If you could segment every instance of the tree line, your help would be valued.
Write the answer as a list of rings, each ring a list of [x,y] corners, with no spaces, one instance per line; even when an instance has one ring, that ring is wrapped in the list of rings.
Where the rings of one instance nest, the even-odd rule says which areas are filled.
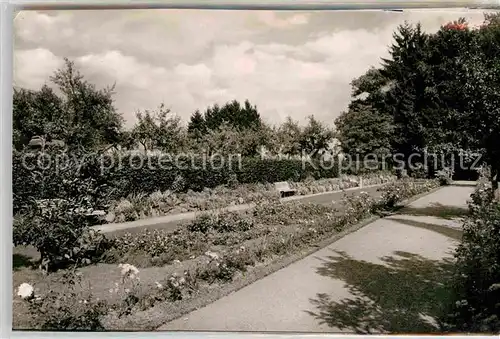
[[[123,115],[114,107],[114,87],[98,88],[86,80],[72,61],[65,59],[65,65],[56,71],[49,79],[51,85],[45,84],[38,90],[30,90],[22,88],[14,88],[13,109],[13,145],[16,150],[23,150],[35,136],[49,142],[53,140],[63,141],[69,149],[81,149],[89,151],[114,147],[131,150],[140,147],[145,151],[158,150],[171,153],[192,151],[196,152],[238,154],[251,157],[258,155],[262,147],[276,154],[280,152],[289,156],[297,156],[305,152],[314,156],[329,149],[334,136],[333,130],[310,115],[305,126],[288,117],[284,123],[274,126],[264,122],[256,106],[247,101],[241,103],[235,100],[221,105],[215,104],[202,111],[194,111],[186,127],[179,117],[163,103],[153,110],[145,110],[137,112],[135,125],[130,129],[125,129]]]
[[[306,153],[315,157],[332,148],[334,138],[340,140],[343,152],[353,156],[403,154],[406,161],[415,153],[435,152],[481,154],[483,160],[492,166],[492,176],[495,187],[500,169],[500,151],[497,139],[500,134],[500,14],[486,14],[482,26],[472,29],[463,18],[445,25],[435,33],[425,33],[419,24],[404,23],[395,30],[388,58],[383,59],[379,67],[370,69],[352,82],[352,99],[347,109],[334,122],[335,130],[309,115],[307,125],[303,126],[289,117],[281,124],[273,126],[263,121],[257,107],[247,100],[242,103],[234,101],[193,112],[187,126],[163,103],[157,109],[137,112],[137,120],[132,129],[125,130],[123,117],[115,108],[113,99],[114,87],[99,88],[88,82],[70,60],[49,79],[53,86],[44,85],[40,90],[14,89],[14,147],[21,151],[35,135],[64,141],[68,148],[99,149],[116,146],[127,149],[161,150],[167,152],[196,152],[241,154],[248,157],[257,156],[262,146],[272,153],[293,156]]]
[[[354,154],[387,154],[402,153],[408,161],[411,154],[436,153],[462,153],[464,157],[478,152],[485,162],[492,167],[493,185],[498,188],[497,178],[500,172],[500,93],[500,14],[486,14],[482,26],[472,28],[463,18],[443,26],[435,33],[424,33],[420,24],[414,25],[406,23],[398,27],[393,36],[393,43],[389,49],[389,58],[383,59],[380,67],[371,69],[352,82],[353,98],[347,110],[335,122],[339,138],[344,152]]]

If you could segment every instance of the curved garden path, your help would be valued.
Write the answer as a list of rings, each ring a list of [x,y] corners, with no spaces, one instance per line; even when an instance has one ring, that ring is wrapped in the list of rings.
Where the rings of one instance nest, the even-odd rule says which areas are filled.
[[[445,283],[451,272],[453,252],[461,235],[459,218],[466,207],[466,202],[475,187],[465,186],[447,186],[415,201],[396,215],[377,220],[309,256],[209,305],[162,326],[159,330],[236,331],[289,331],[298,332],[417,333],[439,332],[437,319],[444,311],[450,293]]]

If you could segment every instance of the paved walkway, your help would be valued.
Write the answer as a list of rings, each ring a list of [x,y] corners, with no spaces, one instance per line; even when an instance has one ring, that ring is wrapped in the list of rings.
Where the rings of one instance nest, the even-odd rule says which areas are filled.
[[[428,333],[436,330],[435,318],[442,313],[449,291],[445,284],[452,265],[452,252],[458,242],[460,222],[456,216],[472,192],[474,187],[445,187],[411,204],[405,213],[378,220],[303,259],[205,307],[164,325],[158,330],[238,331],[348,332],[367,333]],[[455,212],[444,216],[427,216],[417,212],[436,207],[436,202]]]

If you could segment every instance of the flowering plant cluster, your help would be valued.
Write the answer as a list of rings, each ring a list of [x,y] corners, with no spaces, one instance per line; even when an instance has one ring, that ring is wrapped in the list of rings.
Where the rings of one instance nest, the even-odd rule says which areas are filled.
[[[112,203],[106,218],[108,222],[124,222],[170,214],[198,211],[203,211],[241,204],[266,202],[270,203],[279,199],[279,194],[273,184],[244,184],[229,186],[219,186],[213,189],[207,188],[200,192],[189,191],[185,193],[177,193],[171,190],[154,192],[150,194],[131,194]],[[361,177],[351,176],[343,176],[339,178],[320,179],[316,180],[312,179],[299,182],[290,182],[290,186],[298,191],[299,195],[336,191],[360,186],[360,177],[364,185],[372,185],[390,182],[396,179],[393,175],[386,173],[379,174],[366,174]]]
[[[380,200],[379,206],[383,208],[390,209],[394,208],[396,205],[404,200],[416,195],[424,193],[430,190],[439,186],[439,182],[435,180],[417,181],[405,179],[399,182],[387,185],[380,189],[382,192],[381,202]]]
[[[463,30],[461,31],[468,29],[468,23],[466,22],[451,22],[444,25],[445,30],[446,29],[451,30]]]
[[[43,295],[35,295],[35,288],[28,283],[24,283],[19,286],[17,292],[18,296],[27,303],[30,313],[36,324],[34,329],[47,330],[89,331],[100,331],[105,330],[102,321],[104,316],[109,313],[109,308],[106,302],[93,298],[91,293],[82,294],[75,289],[75,285],[79,279],[79,275],[65,277],[67,284],[63,290],[50,290]]]

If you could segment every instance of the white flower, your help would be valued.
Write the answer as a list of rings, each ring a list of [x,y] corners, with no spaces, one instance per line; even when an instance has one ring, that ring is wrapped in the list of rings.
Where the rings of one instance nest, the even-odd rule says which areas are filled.
[[[156,285],[158,289],[162,289],[163,287],[163,285],[158,282],[155,282]]]
[[[26,300],[31,299],[34,295],[34,287],[27,283],[22,283],[18,288],[18,290],[17,295],[21,297],[22,299]]]
[[[127,293],[130,293],[130,288],[129,290],[128,288],[124,290],[126,294]]]
[[[139,271],[135,266],[128,264],[119,264],[118,267],[121,268],[121,275],[124,276],[131,276],[132,280],[139,272]]]

